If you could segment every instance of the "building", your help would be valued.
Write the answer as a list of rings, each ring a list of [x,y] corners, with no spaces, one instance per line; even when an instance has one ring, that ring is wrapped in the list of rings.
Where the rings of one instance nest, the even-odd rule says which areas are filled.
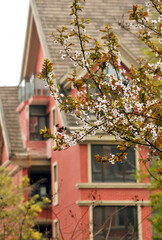
[[[115,153],[115,144],[111,136],[105,136],[99,140],[97,136],[87,137],[85,141],[70,148],[65,151],[57,152],[52,151],[53,141],[43,139],[39,132],[46,124],[53,132],[57,130],[56,125],[64,126],[71,130],[77,127],[75,119],[59,110],[55,101],[50,95],[45,83],[40,81],[37,76],[40,71],[44,58],[48,58],[54,61],[57,80],[63,89],[68,93],[72,90],[70,85],[67,81],[67,74],[72,68],[68,60],[62,60],[60,56],[60,48],[54,45],[49,36],[50,32],[71,20],[69,15],[71,2],[67,0],[62,1],[40,0],[30,0],[29,14],[20,83],[18,87],[0,87],[0,164],[10,168],[10,173],[17,183],[25,174],[29,176],[32,184],[41,179],[45,179],[36,190],[40,197],[51,196],[52,200],[51,206],[46,207],[35,222],[42,232],[49,231],[49,239],[59,239],[63,238],[67,240],[93,239],[97,240],[106,239],[108,232],[110,240],[126,239],[151,240],[151,225],[147,218],[150,214],[148,183],[141,183],[132,177],[133,171],[140,168],[138,160],[138,153],[132,148],[128,154],[129,163],[112,165],[108,164],[102,166],[98,165],[94,159],[94,155],[101,154]],[[123,17],[127,22],[127,11],[132,8],[133,0],[126,0],[122,3],[118,0],[111,1],[97,0],[87,0],[85,4],[85,15],[93,21],[89,30],[92,35],[97,35],[96,29],[100,29],[103,25],[109,22],[119,37],[121,46],[121,60],[124,68],[128,70],[131,64],[136,65],[136,56],[140,56],[140,44],[129,31],[123,27]],[[147,150],[142,147],[141,153],[144,157]]]

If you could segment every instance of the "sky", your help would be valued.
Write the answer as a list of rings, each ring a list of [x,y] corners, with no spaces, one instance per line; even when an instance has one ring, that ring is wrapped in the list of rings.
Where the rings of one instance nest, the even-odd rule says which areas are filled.
[[[29,0],[0,0],[0,86],[13,86],[18,85],[20,78],[21,67],[23,55],[25,39],[27,22],[29,5]]]

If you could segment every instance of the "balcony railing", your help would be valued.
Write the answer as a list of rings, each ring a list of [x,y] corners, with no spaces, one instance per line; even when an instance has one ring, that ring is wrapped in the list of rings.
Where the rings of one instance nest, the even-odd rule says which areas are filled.
[[[28,100],[33,96],[49,96],[49,90],[47,86],[46,88],[46,83],[42,80],[38,79],[34,74],[30,76],[32,77],[26,78],[24,78],[21,82],[18,87],[18,99],[20,104],[23,101]]]

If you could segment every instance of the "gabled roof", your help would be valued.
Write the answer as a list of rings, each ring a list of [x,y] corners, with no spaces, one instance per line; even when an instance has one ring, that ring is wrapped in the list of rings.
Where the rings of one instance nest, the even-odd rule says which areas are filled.
[[[59,46],[54,44],[50,37],[50,33],[55,31],[55,30],[63,25],[69,26],[69,30],[71,28],[70,21],[71,23],[70,8],[71,3],[72,5],[72,0],[31,0],[31,10],[36,26],[40,41],[42,45],[45,56],[51,59],[54,63],[55,72],[58,82],[61,77],[67,73],[69,66],[71,66],[71,62],[67,60],[62,61],[60,52],[62,48]],[[133,4],[144,4],[144,0],[106,0],[86,0],[84,4],[84,11],[83,11],[85,18],[91,19],[91,23],[87,28],[87,32],[92,36],[97,38],[99,34],[99,30],[103,28],[106,23],[110,24],[118,36],[122,44],[127,51],[127,54],[131,56],[131,58],[135,60],[140,54],[140,44],[139,40],[135,36],[135,35],[126,30],[121,26],[123,22],[123,15],[126,22],[128,21],[128,10],[132,9]]]
[[[16,109],[18,105],[18,91],[17,87],[0,87],[0,100],[1,104],[0,109],[0,123],[2,127],[3,135],[5,143],[7,149],[8,157],[9,158],[18,153],[22,153],[26,151],[25,150],[23,144],[21,133],[19,121],[18,114],[16,111]]]
[[[48,58],[54,62],[54,66],[57,82],[63,85],[63,89],[67,87],[67,73],[71,71],[73,67],[72,63],[69,59],[61,60],[61,53],[62,47],[55,44],[50,36],[51,31],[57,33],[56,29],[61,27],[62,25],[66,25],[69,29],[73,28],[70,24],[72,20],[70,15],[72,0],[30,0],[27,30],[21,76],[21,80],[25,77],[30,75],[35,68],[36,64],[39,46],[41,45],[45,58]],[[91,35],[91,37],[99,38],[101,35],[99,30],[104,28],[105,23],[113,28],[119,39],[122,63],[128,68],[132,65],[137,66],[136,58],[140,56],[141,52],[141,43],[135,35],[123,27],[123,23],[127,23],[129,20],[129,16],[128,11],[132,9],[133,4],[143,5],[145,1],[143,0],[88,0],[81,2],[84,6],[83,15],[85,19],[91,19],[91,23],[87,27],[87,33]],[[62,119],[65,126],[76,126],[76,119],[70,115],[61,112]],[[79,49],[79,41],[74,43],[76,44],[75,49]],[[79,71],[77,67],[77,73]],[[80,71],[84,74],[84,72]]]

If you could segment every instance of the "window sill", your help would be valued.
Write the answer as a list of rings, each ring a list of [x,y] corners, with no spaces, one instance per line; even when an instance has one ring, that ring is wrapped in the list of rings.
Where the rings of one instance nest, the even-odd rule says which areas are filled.
[[[59,205],[59,202],[55,203],[54,201],[53,206],[55,207]]]
[[[78,206],[94,206],[92,207],[99,206],[149,206],[150,203],[149,200],[136,201],[130,200],[117,200],[119,201],[115,200],[93,200],[95,201],[89,200],[80,200],[76,201],[76,203]]]
[[[99,189],[99,188],[103,189],[107,188],[105,189],[110,189],[114,188],[119,189],[131,189],[129,188],[138,189],[146,189],[148,188],[150,184],[148,183],[124,183],[118,182],[120,183],[77,183],[76,186],[78,189],[84,189],[95,188]]]

